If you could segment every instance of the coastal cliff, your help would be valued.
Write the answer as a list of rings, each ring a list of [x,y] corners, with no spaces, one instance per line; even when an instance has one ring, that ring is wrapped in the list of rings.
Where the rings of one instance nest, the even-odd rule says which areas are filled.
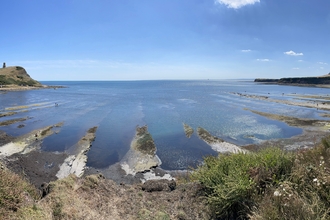
[[[21,86],[27,86],[40,87],[42,86],[41,83],[31,78],[30,76],[24,68],[19,66],[14,66],[10,67],[5,67],[0,69],[0,86],[14,85]]]
[[[323,85],[330,84],[330,76],[328,73],[328,75],[316,77],[298,77],[284,78],[276,79],[258,78],[253,81],[255,82],[265,83],[280,84],[293,84],[312,85]]]

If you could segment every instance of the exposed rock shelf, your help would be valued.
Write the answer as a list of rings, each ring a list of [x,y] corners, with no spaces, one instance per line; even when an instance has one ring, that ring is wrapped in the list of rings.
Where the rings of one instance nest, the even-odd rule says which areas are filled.
[[[86,155],[90,148],[92,143],[95,139],[95,133],[97,129],[97,127],[92,127],[94,128],[89,129],[85,135],[85,136],[80,139],[78,143],[74,146],[73,145],[73,149],[70,151],[74,152],[68,156],[60,167],[60,169],[56,175],[59,179],[65,178],[71,174],[75,174],[77,177],[81,177],[84,173],[87,161],[87,155]]]
[[[198,127],[197,130],[198,135],[200,138],[201,139],[211,146],[212,149],[220,153],[228,153],[226,152],[235,153],[243,153],[248,152],[238,146],[231,143],[226,142],[220,138],[212,135],[206,130],[204,128]]]

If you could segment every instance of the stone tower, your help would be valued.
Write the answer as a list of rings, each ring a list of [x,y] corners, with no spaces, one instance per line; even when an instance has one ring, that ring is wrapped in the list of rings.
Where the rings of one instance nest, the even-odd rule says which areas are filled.
[[[3,68],[6,68],[6,63],[4,62],[3,64]]]

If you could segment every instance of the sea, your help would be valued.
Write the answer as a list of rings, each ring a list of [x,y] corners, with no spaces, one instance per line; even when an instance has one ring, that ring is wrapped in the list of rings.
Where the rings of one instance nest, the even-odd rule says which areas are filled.
[[[267,96],[272,99],[299,100],[294,94],[313,95],[327,95],[330,90],[326,88],[319,88],[261,84],[255,83],[251,80],[159,80],[154,81],[45,81],[41,84],[49,85],[64,86],[64,88],[8,92],[0,92],[0,113],[16,111],[16,115],[0,118],[0,121],[18,118],[28,117],[26,121],[0,127],[1,130],[13,136],[19,136],[43,127],[63,122],[63,126],[55,128],[56,133],[44,139],[42,145],[42,151],[61,152],[66,151],[83,137],[89,128],[97,126],[96,137],[88,154],[87,166],[98,168],[105,168],[120,161],[128,151],[137,126],[147,125],[156,145],[158,157],[163,161],[160,167],[166,170],[182,170],[199,165],[205,156],[218,154],[207,144],[198,138],[196,132],[189,138],[184,135],[183,122],[191,127],[196,131],[200,126],[212,134],[228,142],[241,146],[260,142],[271,139],[288,138],[303,133],[301,128],[291,127],[284,123],[261,116],[250,111],[251,110],[296,117],[328,120],[320,116],[321,110],[277,103],[240,96],[236,93],[261,96]]]

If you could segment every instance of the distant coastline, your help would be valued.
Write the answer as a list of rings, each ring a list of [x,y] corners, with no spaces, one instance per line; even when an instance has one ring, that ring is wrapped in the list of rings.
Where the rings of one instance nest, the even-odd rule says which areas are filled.
[[[289,85],[308,86],[315,86],[326,87],[330,87],[330,76],[328,73],[327,75],[316,77],[298,77],[282,78],[278,79],[264,78],[258,78],[253,81],[255,82],[269,84],[274,84]]]
[[[0,91],[6,92],[9,91],[21,91],[30,90],[47,89],[52,89],[63,88],[67,88],[64,86],[52,86],[48,85],[34,86],[28,86],[10,85],[0,85]]]

